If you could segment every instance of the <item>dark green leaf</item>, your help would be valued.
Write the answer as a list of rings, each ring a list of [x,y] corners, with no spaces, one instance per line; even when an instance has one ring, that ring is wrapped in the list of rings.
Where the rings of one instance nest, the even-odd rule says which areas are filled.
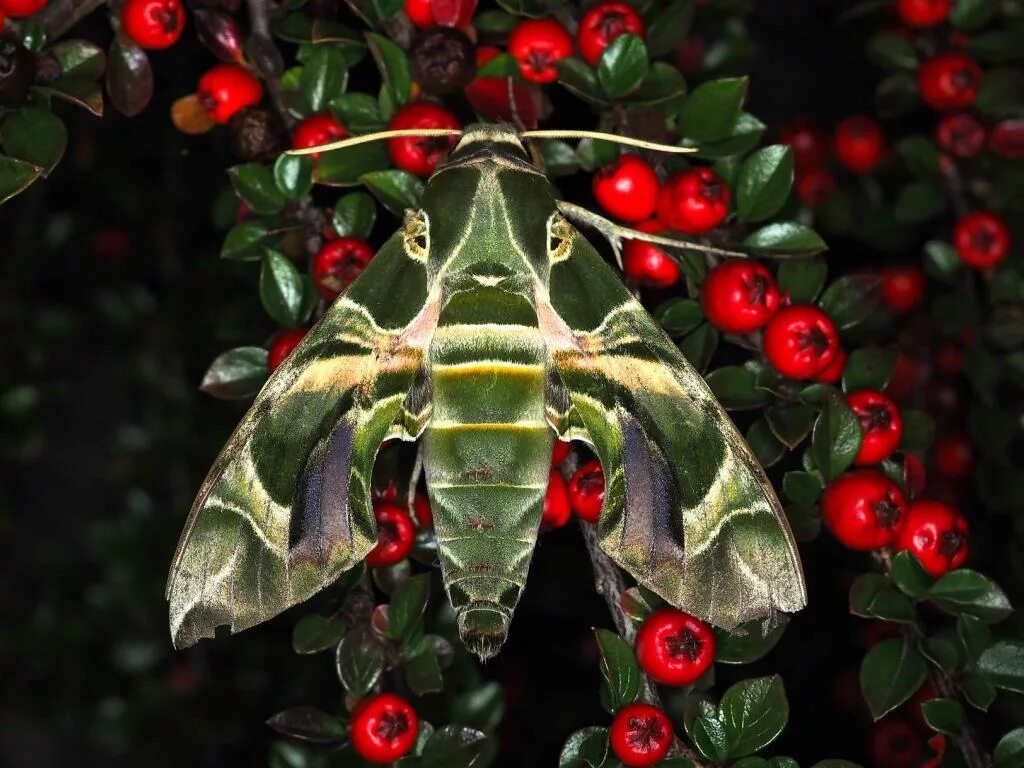
[[[256,214],[273,214],[279,212],[285,204],[285,196],[277,186],[274,175],[270,169],[258,163],[249,163],[229,168],[228,173],[232,184],[237,194]]]
[[[936,698],[922,702],[921,709],[926,724],[935,731],[949,735],[958,735],[962,730],[965,714],[962,706],[956,700],[945,698]]]
[[[611,142],[587,138],[578,143],[576,153],[579,164],[585,170],[591,172],[614,161],[619,156],[619,146]]]
[[[333,214],[333,225],[338,235],[342,237],[354,237],[364,239],[368,238],[373,228],[376,218],[376,204],[372,197],[362,192],[355,192],[342,196],[336,203]]]
[[[947,674],[953,674],[961,665],[963,660],[956,642],[951,639],[951,635],[947,636],[936,635],[925,639],[919,643],[919,649],[926,658]]]
[[[788,720],[789,708],[781,676],[774,676],[746,680],[731,686],[722,697],[719,706],[719,716],[723,725],[728,745],[728,756],[733,759],[756,752],[773,741],[783,730]]]
[[[334,98],[341,95],[345,89],[347,78],[347,63],[341,51],[333,46],[321,44],[315,46],[314,50],[304,63],[300,80],[300,87],[311,112],[322,112]]]
[[[376,142],[369,144],[322,152],[316,162],[314,169],[314,180],[318,183],[334,186],[356,186],[365,174],[382,171],[390,165],[391,161],[386,142]]]
[[[746,93],[747,85],[747,78],[730,78],[710,81],[699,86],[688,96],[680,115],[680,122],[683,135],[688,139],[698,143],[719,141],[731,136],[738,120]]]
[[[962,269],[963,263],[954,247],[949,243],[943,241],[931,240],[926,243],[924,247],[925,256],[924,263],[924,269],[931,276],[939,279],[948,281],[951,277]]]
[[[821,478],[817,473],[804,471],[790,471],[783,476],[783,490],[787,498],[804,507],[810,507],[817,503],[823,489]]]
[[[304,293],[303,280],[292,261],[276,251],[268,250],[265,255],[261,267],[259,286],[261,302],[268,315],[277,323],[285,327],[296,327],[301,321]]]
[[[29,186],[42,175],[42,169],[32,164],[13,158],[0,155],[0,203],[5,202],[21,192]]]
[[[692,331],[703,322],[704,316],[699,303],[692,299],[673,299],[657,307],[655,317],[669,335],[675,337],[684,336]]]
[[[515,58],[506,53],[497,55],[477,70],[476,77],[481,78],[501,78],[516,77],[520,71],[518,63]]]
[[[900,444],[900,448],[905,451],[921,451],[930,448],[934,440],[935,428],[934,420],[926,412],[910,409],[902,410],[903,430]]]
[[[327,617],[316,614],[311,614],[303,617],[297,622],[293,630],[292,639],[293,650],[299,654],[314,654],[333,647],[340,641],[346,630],[346,626],[342,618],[337,615]]]
[[[367,32],[366,36],[368,45],[381,73],[393,105],[400,106],[407,104],[411,97],[412,77],[409,61],[404,51],[388,38],[375,33]]]
[[[504,691],[502,686],[495,682],[491,682],[477,685],[463,692],[452,701],[450,709],[450,715],[452,719],[487,732],[497,729],[500,724],[504,710]]]
[[[548,140],[539,143],[540,152],[543,158],[545,171],[551,176],[559,176],[571,174],[577,172],[580,166],[576,152],[567,142],[556,140]]]
[[[950,14],[950,22],[959,29],[966,32],[974,31],[988,24],[999,8],[996,0],[956,0]]]
[[[1020,104],[1024,102],[1024,73],[1015,68],[990,68],[984,70],[974,106],[979,113],[989,119],[994,119],[1015,117],[1019,115]]]
[[[768,409],[764,415],[773,433],[788,449],[793,450],[811,431],[813,425],[815,412],[805,404],[799,403],[791,403],[776,406]]]
[[[719,343],[719,335],[717,330],[708,323],[703,323],[679,342],[678,345],[682,353],[698,372],[703,372],[706,368]]]
[[[788,618],[783,618],[769,628],[763,620],[757,620],[745,623],[731,631],[716,628],[715,661],[730,664],[747,664],[761,659],[772,650],[781,638],[788,623]]]
[[[362,625],[354,628],[345,635],[338,647],[336,662],[339,679],[349,694],[356,699],[361,699],[373,688],[383,671],[385,659],[384,648],[376,638],[368,625]]]
[[[926,136],[914,135],[902,139],[897,145],[897,151],[904,160],[911,171],[916,175],[929,179],[933,179],[940,174],[940,163],[941,153],[934,141]]]
[[[810,303],[816,299],[824,285],[828,271],[825,259],[818,257],[811,258],[795,259],[782,261],[779,266],[777,279],[780,292],[788,295],[793,303]]]
[[[907,184],[898,192],[894,205],[893,211],[897,221],[911,223],[919,223],[927,221],[941,214],[946,209],[947,201],[944,192],[932,182],[920,181]]]
[[[311,706],[298,706],[280,712],[269,719],[266,724],[279,733],[294,738],[321,744],[340,744],[345,741],[347,730],[343,721]]]
[[[90,41],[78,39],[57,42],[49,48],[48,52],[58,63],[62,77],[94,81],[100,78],[106,67],[106,59],[102,49]]]
[[[979,671],[987,676],[996,687],[1019,693],[1024,693],[1024,642],[1007,640],[995,643],[984,651],[980,656],[977,662],[977,667]]]
[[[378,101],[367,94],[358,92],[353,92],[340,95],[330,100],[330,109],[343,125],[353,134],[362,134],[382,130],[386,127],[386,120],[381,116]]]
[[[755,421],[748,430],[746,436],[747,441],[761,465],[766,468],[771,467],[785,456],[786,448],[773,433],[767,421],[762,417]]]
[[[716,713],[699,715],[692,721],[687,721],[687,733],[694,745],[706,758],[717,764],[725,763],[729,754],[729,739],[723,723]]]
[[[929,589],[927,597],[932,602],[944,610],[955,615],[966,613],[989,623],[999,622],[1010,614],[1012,608],[1005,594],[996,583],[981,573],[968,569],[958,569],[943,576]]]
[[[741,221],[750,222],[762,221],[769,218],[779,211],[787,201],[793,181],[793,157],[791,149],[784,145],[773,145],[758,150],[746,158],[741,167],[736,187],[738,216]]]
[[[768,393],[755,387],[756,375],[752,370],[739,366],[723,366],[712,371],[706,378],[708,384],[717,399],[728,410],[740,410],[763,407],[770,399]]]
[[[711,159],[725,158],[744,154],[757,146],[760,142],[766,127],[760,120],[746,112],[742,112],[737,121],[730,136],[718,141],[697,143],[691,140],[685,139],[681,143],[685,146],[696,147],[695,157]]]
[[[877,314],[882,309],[881,290],[881,276],[873,274],[850,274],[835,280],[825,291],[819,303],[841,331],[855,327]]]
[[[563,747],[559,757],[558,768],[599,768],[604,765],[608,750],[608,729],[600,727],[589,727],[577,731],[570,735]]]
[[[992,644],[993,640],[992,632],[988,624],[977,617],[964,613],[957,616],[957,633],[968,659],[975,662],[982,652]]]
[[[404,661],[403,666],[406,682],[412,692],[418,696],[439,692],[443,690],[443,679],[437,652],[429,647]]]
[[[922,566],[916,557],[910,552],[905,550],[897,553],[893,558],[891,568],[893,583],[904,593],[916,599],[922,599],[931,587],[934,580]]]
[[[599,84],[596,73],[580,58],[574,56],[561,59],[557,64],[560,83],[568,90],[580,98],[593,104],[601,104],[605,103],[604,93]]]
[[[998,692],[996,688],[986,675],[976,673],[967,675],[962,679],[958,681],[958,686],[964,695],[966,701],[979,710],[987,711],[996,698]]]
[[[473,764],[483,751],[486,740],[485,734],[475,729],[457,725],[446,725],[437,729],[430,737],[423,748],[421,768],[467,768]]]
[[[219,399],[233,399],[251,397],[259,391],[268,376],[267,365],[267,350],[260,347],[239,347],[223,353],[214,360],[206,372],[200,386],[200,390]]]
[[[627,33],[617,36],[602,53],[597,65],[597,73],[598,81],[607,96],[612,99],[620,98],[637,88],[648,72],[649,64],[646,46],[639,36]]]
[[[601,669],[602,677],[601,700],[603,706],[611,713],[615,713],[624,706],[635,701],[639,694],[641,682],[641,673],[632,648],[617,634],[607,630],[599,629],[594,632],[601,655]]]
[[[647,45],[652,57],[659,57],[675,51],[687,34],[692,25],[694,9],[692,0],[672,0],[668,2],[662,2],[651,5],[650,10],[658,13],[651,20],[647,30]]]
[[[62,121],[47,109],[26,107],[5,114],[0,129],[0,138],[5,154],[40,168],[43,176],[48,175],[63,156],[67,145],[67,131]]]
[[[265,220],[249,220],[236,225],[230,230],[225,238],[220,254],[222,258],[238,260],[256,260],[262,257],[263,246],[271,245],[278,235]]]
[[[651,64],[650,68],[637,89],[628,94],[625,99],[630,106],[651,106],[661,104],[675,99],[679,99],[686,93],[686,83],[682,74],[673,66],[664,62],[656,61]]]
[[[393,591],[389,605],[389,619],[388,636],[395,640],[403,643],[409,640],[420,626],[429,595],[430,583],[429,574],[420,574],[404,580]]]
[[[1024,727],[1020,727],[1006,733],[997,744],[992,755],[994,768],[1024,768]]]
[[[867,573],[859,576],[850,588],[849,603],[851,613],[866,618],[874,618],[903,623],[914,623],[918,616],[913,602],[889,584],[888,580],[876,573]]]
[[[902,639],[895,638],[881,641],[867,652],[860,669],[860,684],[864,697],[875,720],[879,719],[911,697],[922,686],[927,674],[926,662],[914,645]]]
[[[844,367],[842,381],[845,392],[852,392],[864,389],[879,390],[884,389],[892,375],[896,363],[897,355],[896,349],[892,347],[867,347],[858,349],[851,353]]]
[[[753,250],[770,255],[808,256],[825,250],[826,246],[821,237],[813,230],[799,223],[789,221],[769,224],[751,233],[743,240],[743,244]]]
[[[827,759],[818,762],[811,768],[863,768],[859,765],[850,761],[839,759]]]
[[[417,208],[424,189],[424,183],[417,177],[403,170],[392,169],[371,172],[362,175],[360,179],[381,203],[395,214],[401,216],[406,208]]]
[[[870,59],[881,66],[892,69],[915,69],[918,63],[914,45],[904,37],[894,33],[882,32],[871,37],[868,42],[868,55]]]
[[[296,200],[309,193],[312,187],[312,174],[313,162],[309,156],[301,156],[281,154],[275,162],[273,170],[274,179],[278,190],[289,200]]]
[[[856,415],[846,402],[845,398],[834,388],[830,388],[813,430],[812,449],[816,463],[826,481],[835,478],[848,468],[858,452],[862,437],[861,425]]]
[[[111,44],[108,55],[109,62],[106,77],[106,89],[114,108],[127,117],[137,116],[148,105],[152,97],[154,85],[152,71],[148,57],[144,50],[121,34],[117,34]]]

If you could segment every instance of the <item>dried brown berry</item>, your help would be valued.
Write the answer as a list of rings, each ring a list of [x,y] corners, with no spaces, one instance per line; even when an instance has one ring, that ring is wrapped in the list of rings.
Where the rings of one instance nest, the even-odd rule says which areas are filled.
[[[241,110],[231,117],[229,123],[231,151],[242,160],[269,160],[289,147],[288,135],[278,119],[268,110],[257,107],[249,107]]]
[[[413,42],[410,51],[414,78],[427,93],[438,95],[448,94],[462,89],[472,81],[476,74],[475,52],[472,42],[459,30],[448,27],[436,27],[421,32]]]

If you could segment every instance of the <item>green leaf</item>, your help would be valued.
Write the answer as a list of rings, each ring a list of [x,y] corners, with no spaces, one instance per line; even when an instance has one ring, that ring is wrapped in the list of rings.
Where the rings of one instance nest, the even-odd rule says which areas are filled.
[[[405,660],[402,665],[404,670],[406,683],[415,695],[420,696],[443,691],[443,678],[437,653],[431,646]]]
[[[296,200],[309,193],[312,187],[312,178],[313,160],[308,156],[300,156],[285,154],[281,154],[275,162],[273,169],[274,180],[278,190],[289,200]]]
[[[918,560],[911,552],[905,550],[897,553],[893,558],[891,568],[893,583],[905,594],[916,599],[924,598],[931,587],[934,580],[923,567]]]
[[[588,138],[579,142],[576,149],[576,155],[581,168],[586,171],[591,172],[614,161],[619,156],[619,146],[609,141]]]
[[[957,634],[969,660],[976,661],[983,651],[991,645],[993,641],[992,631],[987,623],[980,619],[969,614],[960,614],[957,618]]]
[[[903,623],[914,623],[917,619],[917,613],[913,602],[893,587],[889,583],[880,573],[867,573],[859,576],[850,588],[849,603],[851,613],[865,618],[874,618]]]
[[[770,401],[770,395],[763,390],[756,388],[756,375],[753,371],[741,366],[723,366],[712,371],[705,379],[718,401],[728,410],[742,410],[762,407]]]
[[[947,206],[947,201],[943,189],[930,181],[916,181],[903,186],[898,193],[894,205],[893,212],[897,221],[909,223],[920,223],[925,222],[943,213]]]
[[[67,131],[62,121],[47,109],[26,107],[7,113],[0,125],[0,140],[5,154],[39,168],[43,176],[48,175],[63,156],[67,145]]]
[[[952,635],[943,633],[945,635],[937,635],[926,638],[918,644],[919,649],[926,658],[946,673],[952,675],[962,664],[963,659],[956,642],[952,639]]]
[[[368,32],[366,36],[368,45],[382,75],[386,89],[394,106],[404,106],[411,99],[412,79],[410,63],[404,51],[388,38],[379,34]]]
[[[48,52],[58,63],[62,77],[96,81],[101,77],[106,67],[106,58],[101,48],[90,41],[79,39],[59,41],[49,48]]]
[[[267,378],[267,350],[261,347],[239,347],[223,353],[215,359],[207,370],[200,385],[200,390],[219,399],[236,399],[250,397],[258,392]]]
[[[976,663],[979,671],[987,676],[996,687],[1019,693],[1024,693],[1024,641],[1000,641],[987,648],[981,655]]]
[[[1003,736],[997,744],[993,752],[993,768],[1024,768],[1024,727],[1020,727],[1010,731]]]
[[[11,157],[0,155],[0,203],[5,202],[23,191],[42,175],[42,168]]]
[[[704,314],[698,302],[692,299],[673,299],[657,307],[655,316],[659,323],[670,336],[675,337],[685,336],[699,326],[704,320]]]
[[[650,10],[658,13],[650,21],[647,31],[647,45],[652,57],[659,57],[674,52],[686,36],[692,25],[694,10],[692,0],[671,0],[671,2],[662,2],[651,5]]]
[[[393,591],[389,605],[388,616],[388,636],[401,643],[408,641],[420,627],[429,596],[430,584],[430,574],[418,574],[402,581]]]
[[[998,10],[997,0],[956,0],[951,11],[949,20],[951,24],[960,30],[967,32],[972,32],[988,24]]]
[[[280,712],[268,720],[266,724],[277,732],[290,737],[320,744],[339,745],[344,743],[347,733],[344,721],[311,706],[298,706]]]
[[[901,451],[922,451],[930,448],[934,440],[935,430],[935,423],[933,418],[925,412],[912,409],[904,409],[901,414],[904,426],[900,444]]]
[[[578,97],[593,104],[603,104],[607,102],[594,70],[578,57],[573,56],[564,58],[558,61],[557,66],[559,81],[565,88]]]
[[[788,294],[792,302],[797,304],[814,302],[824,285],[828,270],[825,260],[819,256],[809,258],[785,260],[780,263],[777,275],[778,286],[781,293]]]
[[[338,614],[327,617],[316,614],[311,614],[302,617],[293,628],[292,641],[293,650],[299,654],[313,654],[335,647],[346,632],[346,624]]]
[[[601,702],[607,711],[613,714],[626,705],[634,702],[639,694],[641,682],[641,673],[632,648],[617,633],[602,629],[597,629],[595,635],[601,655],[602,686],[600,694]]]
[[[520,71],[518,63],[515,58],[505,52],[496,56],[489,61],[477,70],[476,77],[481,78],[503,78],[516,77]]]
[[[773,145],[761,149],[751,154],[742,164],[736,187],[738,216],[741,221],[748,222],[762,221],[769,218],[779,211],[787,201],[793,181],[793,157],[791,149],[784,145]]]
[[[821,478],[816,472],[798,471],[790,471],[783,476],[783,490],[787,498],[804,507],[810,507],[817,503],[823,489]]]
[[[835,280],[825,291],[819,303],[820,307],[825,310],[840,331],[853,328],[874,316],[882,309],[881,288],[881,276],[873,274],[850,274]]]
[[[958,681],[958,686],[962,692],[966,701],[976,708],[982,711],[987,711],[997,696],[998,691],[991,681],[984,674],[975,673],[967,675]]]
[[[488,732],[496,730],[501,722],[504,710],[504,691],[502,686],[495,682],[476,685],[457,696],[452,702],[449,709],[450,717],[454,720]]]
[[[774,435],[790,450],[795,449],[812,430],[815,412],[809,407],[802,403],[792,403],[774,406],[765,411],[764,416]]]
[[[936,698],[922,702],[921,709],[925,722],[931,729],[944,734],[956,736],[962,731],[965,715],[962,705],[955,700],[946,698]]]
[[[783,730],[788,720],[789,708],[781,676],[774,676],[746,680],[731,686],[724,694],[719,704],[719,716],[723,725],[728,745],[728,757],[735,758],[751,754],[771,743]]]
[[[332,219],[334,227],[339,236],[365,239],[369,237],[376,219],[376,204],[372,197],[362,192],[354,192],[340,197],[335,206]]]
[[[127,117],[133,117],[141,113],[151,101],[154,89],[154,79],[148,56],[143,49],[120,33],[113,38],[108,53],[108,67],[106,75],[106,91],[116,110]]]
[[[385,661],[384,648],[376,638],[368,625],[362,625],[354,628],[345,635],[338,650],[336,662],[339,679],[349,694],[356,699],[361,699],[373,688],[383,671]]]
[[[940,174],[940,159],[942,155],[934,141],[926,136],[914,135],[902,139],[897,145],[897,151],[903,159],[913,174],[929,179],[933,179]]]
[[[782,616],[779,621],[769,628],[763,620],[755,620],[742,624],[731,631],[715,628],[716,639],[715,648],[715,661],[728,664],[747,664],[759,660],[769,653],[780,640],[788,623],[788,618]]]
[[[673,66],[664,62],[657,61],[652,63],[646,75],[638,88],[627,95],[624,99],[632,107],[646,106],[653,106],[681,98],[686,92],[686,82],[681,72]]]
[[[771,467],[786,455],[786,446],[778,440],[772,431],[766,419],[762,417],[756,420],[746,433],[746,440],[761,465],[766,468]]]
[[[687,721],[687,733],[694,745],[701,753],[706,758],[717,764],[725,764],[729,754],[729,741],[724,725],[715,712],[711,715],[703,714],[691,721]]]
[[[604,765],[608,751],[608,729],[600,727],[588,727],[577,731],[570,735],[563,747],[559,757],[558,768],[599,768]]]
[[[703,323],[679,342],[678,346],[683,354],[695,369],[700,372],[705,370],[719,343],[719,335],[717,329],[707,323]]]
[[[936,240],[932,240],[925,243],[924,250],[925,254],[924,263],[924,269],[931,276],[948,282],[951,277],[962,270],[963,264],[955,248],[950,243]]]
[[[683,134],[687,139],[698,143],[719,141],[731,136],[738,121],[748,84],[747,78],[728,78],[710,81],[699,86],[688,96],[680,115],[680,123]]]
[[[888,639],[882,641],[869,650],[862,663],[860,670],[860,687],[873,717],[876,721],[910,698],[922,686],[927,674],[926,662],[914,645],[903,639]]]
[[[268,250],[265,255],[261,267],[259,282],[259,291],[262,305],[270,317],[278,324],[285,327],[296,327],[301,321],[304,289],[302,278],[292,261],[276,251]]]
[[[246,261],[261,259],[264,246],[273,244],[278,234],[265,220],[249,220],[236,225],[227,233],[220,254],[221,258]]]
[[[864,389],[881,390],[886,386],[894,370],[898,352],[892,347],[867,347],[858,349],[851,353],[844,367],[842,381],[845,392],[852,392]]]
[[[955,615],[966,614],[976,617],[988,623],[996,623],[1003,620],[1012,612],[1012,608],[1005,594],[996,583],[984,575],[969,569],[963,568],[944,574],[928,591],[927,598],[942,609]]]
[[[369,172],[362,175],[359,179],[381,203],[395,214],[401,216],[406,208],[414,208],[418,207],[424,188],[423,182],[417,177],[405,171],[396,169]]]
[[[318,183],[334,186],[354,186],[360,183],[363,175],[385,169],[392,165],[386,142],[376,142],[374,143],[322,152],[316,162],[314,169],[314,180]]]
[[[421,768],[467,768],[474,764],[483,751],[486,741],[486,735],[478,730],[458,725],[446,725],[435,730],[424,746],[421,759]]]
[[[858,764],[850,761],[839,759],[825,759],[815,764],[812,768],[863,768]]]
[[[387,122],[381,115],[377,99],[367,94],[358,92],[340,94],[330,101],[330,110],[351,133],[357,135],[382,130],[386,127]]]
[[[1024,74],[1018,68],[989,68],[984,70],[976,99],[973,108],[988,120],[1018,117],[1020,104],[1024,101]]]
[[[279,212],[286,202],[284,194],[278,189],[272,170],[258,163],[249,163],[230,168],[228,172],[232,185],[241,199],[246,202],[255,213],[266,215]]]
[[[348,74],[346,59],[340,50],[330,45],[316,45],[313,51],[303,64],[300,80],[300,89],[311,112],[315,113],[324,111],[332,100],[343,93],[346,86]]]
[[[742,112],[737,121],[730,136],[718,141],[697,143],[693,140],[685,139],[680,143],[684,146],[696,148],[695,156],[708,159],[716,159],[742,155],[758,146],[767,127],[760,120],[746,112]]]
[[[891,69],[901,69],[914,70],[918,64],[916,52],[913,44],[905,38],[894,33],[882,32],[871,37],[868,42],[867,52],[870,59],[881,66]]]
[[[639,36],[632,34],[622,34],[614,39],[602,53],[596,68],[598,81],[607,96],[612,99],[619,99],[639,87],[649,69],[647,47]]]
[[[838,476],[851,465],[860,447],[862,436],[861,426],[858,418],[846,402],[845,398],[835,388],[829,388],[822,410],[814,426],[812,440],[812,449],[815,461],[825,480],[830,480]]]
[[[819,253],[827,248],[819,233],[797,222],[786,221],[769,224],[751,233],[742,242],[748,248],[770,255],[807,256]]]

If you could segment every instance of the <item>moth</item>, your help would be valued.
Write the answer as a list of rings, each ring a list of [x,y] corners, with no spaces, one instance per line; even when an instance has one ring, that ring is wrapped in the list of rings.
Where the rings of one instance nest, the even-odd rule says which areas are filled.
[[[427,182],[422,201],[268,381],[224,447],[198,492],[171,566],[167,591],[173,642],[182,648],[228,624],[237,633],[305,600],[360,562],[378,540],[369,484],[377,450],[386,439],[420,440],[443,578],[465,646],[485,660],[500,650],[524,586],[540,523],[554,440],[588,443],[602,462],[607,487],[597,529],[599,544],[614,562],[670,604],[722,628],[804,607],[806,594],[797,548],[772,488],[755,457],[703,380],[584,236],[567,219],[551,182],[531,160],[520,135],[506,125],[469,125],[447,160]]]

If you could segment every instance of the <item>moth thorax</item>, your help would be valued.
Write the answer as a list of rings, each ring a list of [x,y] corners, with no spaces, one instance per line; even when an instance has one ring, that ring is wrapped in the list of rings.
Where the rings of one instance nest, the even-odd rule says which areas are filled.
[[[497,604],[479,602],[458,609],[457,622],[460,636],[467,649],[478,656],[483,662],[497,654],[508,636],[510,618],[507,611]]]

